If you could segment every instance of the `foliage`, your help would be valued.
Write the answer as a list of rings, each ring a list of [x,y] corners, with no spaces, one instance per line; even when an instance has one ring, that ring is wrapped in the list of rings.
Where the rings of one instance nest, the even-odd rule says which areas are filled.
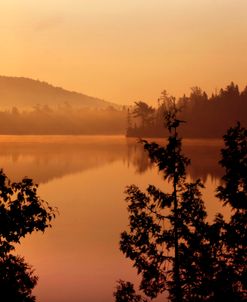
[[[135,102],[135,106],[132,114],[133,114],[134,117],[140,117],[141,119],[142,125],[143,127],[146,126],[150,125],[151,122],[153,117],[154,110],[155,109],[150,106],[148,106],[145,102],[139,101],[140,102]]]
[[[123,134],[126,128],[126,113],[125,108],[116,109],[113,107],[108,107],[103,109],[81,108],[72,107],[65,103],[54,109],[46,105],[41,106],[39,105],[33,107],[32,109],[26,110],[14,107],[9,110],[0,109],[0,134],[56,134]]]
[[[29,265],[25,263],[24,258],[18,257],[10,254],[0,259],[0,295],[1,301],[5,302],[9,301],[14,302],[31,302],[36,301],[35,297],[32,294],[32,290],[36,284],[38,278],[33,275],[33,271]]]
[[[239,122],[235,127],[230,128],[224,136],[225,145],[226,149],[222,149],[222,159],[219,163],[226,169],[226,173],[222,179],[224,184],[218,187],[218,197],[225,203],[223,205],[230,204],[232,208],[240,210],[246,210],[247,208],[247,145],[247,130],[241,126]]]
[[[114,296],[116,300],[116,302],[147,302],[147,300],[142,298],[141,295],[136,294],[136,293],[133,286],[134,285],[129,282],[125,282],[121,280],[119,280],[118,283],[116,290],[114,293]]]
[[[16,183],[11,183],[1,169],[0,174],[0,254],[4,255],[14,249],[14,244],[19,243],[21,238],[26,236],[26,234],[30,234],[34,231],[44,231],[46,228],[51,226],[50,222],[55,216],[53,209],[37,195],[37,185],[35,185],[31,179],[25,178],[20,182]]]
[[[35,231],[40,231],[44,232],[46,228],[51,226],[51,221],[55,216],[55,210],[51,207],[37,195],[37,187],[31,179],[25,178],[20,182],[11,182],[1,169],[0,172],[0,295],[1,301],[21,302],[28,301],[36,301],[31,292],[37,281],[37,277],[33,275],[33,271],[29,265],[25,263],[24,259],[20,257],[10,254],[15,248],[15,244],[20,243],[20,239]]]
[[[144,102],[142,101],[138,101],[140,102],[135,102],[135,106],[131,112],[129,108],[128,110],[127,121],[127,136],[132,136],[132,133],[135,133],[138,128],[139,130],[140,131],[146,131],[144,130],[150,127],[152,128],[154,126],[154,122],[155,116],[154,117],[155,110],[154,108],[148,105]],[[135,118],[136,120],[133,127],[131,116]],[[139,124],[137,128],[136,122],[140,123]]]
[[[127,130],[127,136],[138,137],[164,137],[164,135],[169,135],[168,129],[164,125],[164,113],[168,112],[175,101],[179,108],[183,108],[182,112],[179,113],[179,118],[188,121],[180,131],[181,137],[204,138],[218,138],[222,137],[226,129],[233,125],[237,120],[241,120],[244,125],[247,126],[247,87],[241,91],[239,90],[238,85],[231,83],[225,88],[216,91],[210,96],[199,87],[192,87],[189,95],[184,95],[176,100],[175,97],[171,96],[164,90],[158,100],[158,105],[152,115],[153,117],[152,123],[146,126],[138,125],[134,128],[130,126]],[[131,124],[134,124],[136,120],[133,114]]]
[[[147,193],[142,192],[136,185],[128,186],[125,192],[129,215],[129,230],[121,233],[120,248],[127,258],[131,259],[141,277],[140,289],[151,299],[168,290],[170,301],[245,301],[247,297],[246,287],[247,279],[247,253],[246,246],[247,226],[246,201],[247,175],[246,171],[247,157],[247,131],[238,124],[236,128],[231,128],[224,137],[226,148],[222,150],[222,157],[221,164],[226,170],[222,185],[218,189],[217,196],[226,204],[230,203],[234,212],[228,224],[221,214],[217,214],[212,225],[207,222],[207,215],[201,192],[203,185],[201,181],[186,182],[186,168],[191,161],[182,154],[182,141],[178,136],[177,129],[183,121],[177,119],[177,109],[170,110],[166,116],[166,126],[170,134],[165,147],[152,143],[142,141],[151,159],[163,173],[164,179],[172,183],[172,192],[164,192],[151,185],[147,189]],[[127,287],[122,286],[118,289],[123,293]]]
[[[247,300],[247,130],[238,122],[236,126],[229,129],[224,137],[225,147],[221,152],[222,156],[220,163],[222,165],[226,172],[222,179],[222,185],[217,188],[217,195],[224,205],[230,205],[232,212],[230,222],[226,225],[224,234],[227,245],[225,246],[228,264],[233,273],[234,281],[233,279],[234,292],[239,292],[241,297],[242,295]]]

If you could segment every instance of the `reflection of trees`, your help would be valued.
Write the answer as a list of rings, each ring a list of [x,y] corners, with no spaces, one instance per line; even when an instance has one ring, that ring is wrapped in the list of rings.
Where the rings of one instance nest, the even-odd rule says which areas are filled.
[[[152,165],[147,155],[135,138],[112,137],[72,136],[57,136],[53,137],[46,136],[29,138],[28,142],[17,137],[15,142],[6,141],[0,143],[0,164],[11,178],[15,180],[19,180],[26,175],[31,175],[36,183],[45,183],[55,178],[59,178],[66,175],[88,170],[112,163],[116,161],[122,161],[134,166],[136,173],[142,174],[149,169],[151,169]],[[213,178],[219,178],[221,175],[221,168],[216,165],[219,157],[220,141],[216,140],[184,140],[184,154],[192,159],[192,164],[189,168],[189,175],[194,179],[201,178],[204,182],[209,175]]]
[[[126,200],[129,217],[129,228],[120,235],[120,250],[124,253],[125,257],[131,260],[141,278],[139,288],[145,295],[143,299],[135,292],[133,284],[120,280],[114,293],[116,302],[134,302],[148,301],[146,297],[153,299],[168,291],[168,300],[174,302],[206,301],[210,302],[221,301],[247,301],[247,285],[246,281],[247,271],[247,235],[247,180],[246,176],[247,162],[247,130],[238,123],[235,127],[229,129],[224,137],[225,146],[221,151],[221,158],[220,163],[224,171],[224,175],[221,179],[222,183],[217,189],[217,196],[222,202],[224,206],[230,205],[232,212],[228,223],[224,218],[223,212],[217,213],[212,223],[207,223],[207,213],[201,191],[204,186],[198,178],[195,182],[186,181],[186,167],[191,161],[183,155],[182,144],[177,132],[176,107],[173,113],[168,112],[166,117],[168,129],[170,134],[165,145],[143,141],[144,147],[147,151],[150,158],[162,173],[165,181],[172,182],[172,192],[162,191],[150,184],[144,192],[135,185],[126,186]],[[207,149],[204,142],[203,150]],[[190,147],[189,141],[186,148]],[[194,141],[193,150],[196,145]]]
[[[222,174],[221,168],[217,164],[220,155],[220,151],[221,143],[219,140],[184,140],[184,154],[190,158],[191,158],[192,164],[188,169],[189,175],[192,179],[196,179],[200,178],[204,181],[206,181],[207,177],[210,176],[214,179],[215,178],[220,178]],[[143,173],[152,166],[151,165],[150,161],[141,144],[134,143],[134,140],[130,139],[128,142],[128,152],[129,160],[136,168],[137,173]],[[156,140],[158,141],[162,144],[162,140]]]
[[[205,140],[204,142],[199,141],[193,145],[193,141],[185,140],[184,147],[184,151],[186,155],[191,159],[192,165],[189,166],[188,169],[189,174],[193,180],[200,178],[205,182],[209,175],[213,179],[219,179],[222,175],[222,170],[218,163],[220,156],[220,152],[221,144],[220,140],[216,141]]]
[[[137,173],[141,174],[152,167],[152,164],[146,153],[144,152],[142,144],[138,143],[137,142],[137,141],[132,139],[128,139],[127,141],[128,155],[128,161],[134,166]]]
[[[51,137],[46,136],[42,137],[33,137],[27,142],[12,142],[7,141],[1,143],[0,154],[0,164],[12,179],[17,180],[26,175],[32,175],[33,179],[38,183],[45,183],[53,179],[62,177],[66,175],[88,170],[111,163],[117,160],[125,160],[127,157],[126,152],[126,144],[125,139],[117,137],[97,137],[59,136]]]

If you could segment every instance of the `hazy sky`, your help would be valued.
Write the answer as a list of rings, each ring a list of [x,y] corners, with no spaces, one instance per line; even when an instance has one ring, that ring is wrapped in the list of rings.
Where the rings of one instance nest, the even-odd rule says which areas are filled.
[[[233,81],[237,82],[241,88],[247,84],[247,0],[241,0],[52,0],[2,0],[0,6],[1,15],[0,22],[1,55],[0,57],[1,75],[23,76],[46,81],[55,85],[119,103],[129,103],[142,99],[153,105],[161,91],[165,89],[178,96],[184,92],[188,93],[190,87],[197,85],[211,92]]]

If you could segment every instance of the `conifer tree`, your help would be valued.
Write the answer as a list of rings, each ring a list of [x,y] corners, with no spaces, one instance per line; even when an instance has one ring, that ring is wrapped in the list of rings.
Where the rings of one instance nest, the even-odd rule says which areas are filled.
[[[186,168],[191,161],[182,154],[182,142],[177,131],[183,121],[177,119],[178,111],[174,102],[165,116],[166,126],[170,133],[166,147],[146,141],[142,141],[151,159],[163,173],[164,179],[172,184],[172,192],[165,192],[151,185],[147,188],[147,193],[142,192],[136,185],[128,186],[126,190],[129,215],[129,230],[121,233],[120,248],[123,253],[134,262],[134,266],[142,277],[140,287],[147,297],[152,299],[165,291],[169,292],[170,301],[191,301],[199,295],[199,287],[204,278],[200,272],[203,268],[201,261],[202,254],[206,254],[204,240],[207,227],[205,210],[200,191],[203,186],[200,180],[190,183],[186,183]],[[125,294],[125,288],[121,282],[117,288],[118,297]],[[117,302],[122,299],[116,299]]]

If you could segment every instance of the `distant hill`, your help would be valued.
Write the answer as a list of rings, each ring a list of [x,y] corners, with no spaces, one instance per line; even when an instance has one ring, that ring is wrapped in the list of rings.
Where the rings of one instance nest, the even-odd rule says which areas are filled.
[[[47,105],[53,108],[56,107],[67,105],[74,107],[101,108],[106,108],[110,106],[116,108],[120,107],[113,103],[107,102],[101,99],[85,95],[84,94],[66,90],[62,88],[53,86],[45,82],[40,81],[22,77],[14,77],[0,76],[0,108],[10,108],[14,107],[23,108],[32,108],[37,105],[41,105],[42,106]]]
[[[90,135],[101,134],[105,135],[118,134],[124,134],[126,127],[126,108],[103,100],[72,91],[68,91],[62,88],[53,86],[47,83],[26,78],[0,76],[0,135],[5,134],[9,135],[16,134],[37,134],[41,135],[45,134],[68,135],[74,134],[79,135]]]

